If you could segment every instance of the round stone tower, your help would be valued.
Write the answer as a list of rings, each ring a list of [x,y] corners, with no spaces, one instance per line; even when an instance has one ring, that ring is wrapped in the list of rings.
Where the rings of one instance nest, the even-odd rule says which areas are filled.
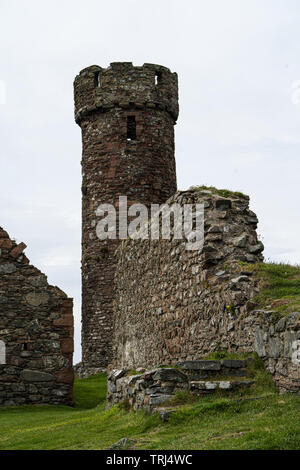
[[[162,66],[151,64],[135,67],[130,62],[120,63],[115,62],[105,69],[95,65],[84,69],[75,79],[74,85],[75,101],[75,120],[81,126],[83,147],[82,156],[82,342],[83,362],[86,369],[100,369],[106,367],[112,359],[113,308],[115,261],[114,253],[119,243],[118,239],[101,241],[96,234],[97,220],[96,211],[99,205],[105,203],[113,204],[118,212],[119,196],[128,196],[128,206],[134,203],[142,203],[148,206],[152,203],[163,203],[176,192],[176,173],[174,153],[174,128],[178,115],[178,83],[177,74]]]

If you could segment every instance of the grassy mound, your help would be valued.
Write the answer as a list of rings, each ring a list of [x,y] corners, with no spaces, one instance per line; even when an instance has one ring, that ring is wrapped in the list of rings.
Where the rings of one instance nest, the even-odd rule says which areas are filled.
[[[243,197],[248,199],[248,196],[244,194],[241,192],[233,191],[225,189],[219,189],[212,186],[207,186],[201,185],[203,186],[193,186],[189,189],[196,191],[209,191],[213,194],[215,194],[222,197],[229,198]]]
[[[292,312],[300,311],[300,266],[294,266],[287,264],[271,262],[273,263],[266,263],[248,264],[242,263],[242,268],[254,273],[252,274],[262,281],[262,287],[258,296],[253,299],[259,309],[260,308],[269,309],[277,313],[277,316],[283,316]]]

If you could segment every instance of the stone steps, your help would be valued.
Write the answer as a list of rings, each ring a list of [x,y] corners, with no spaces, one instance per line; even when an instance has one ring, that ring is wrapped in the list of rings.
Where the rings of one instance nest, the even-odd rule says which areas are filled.
[[[247,368],[247,360],[238,360],[224,359],[220,361],[214,360],[203,360],[187,361],[178,363],[177,366],[187,375],[190,380],[197,380],[212,379],[215,377],[223,376],[240,377],[247,377],[249,374]]]
[[[255,382],[250,380],[239,381],[233,380],[229,380],[223,379],[225,380],[207,381],[189,381],[189,387],[190,391],[198,395],[204,395],[213,393],[219,390],[225,391],[226,390],[233,390],[245,388],[248,388]]]
[[[128,371],[124,370],[112,370],[108,378],[108,401],[109,405],[115,404],[123,401],[128,400],[129,405],[135,409],[141,408],[145,408],[152,411],[171,402],[177,392],[190,392],[198,396],[202,396],[214,393],[218,391],[222,391],[230,393],[231,391],[250,387],[254,382],[248,378],[247,361],[241,360],[224,360],[219,361],[211,360],[199,360],[182,362],[173,367],[161,367],[146,371],[142,371],[137,375],[128,375]]]

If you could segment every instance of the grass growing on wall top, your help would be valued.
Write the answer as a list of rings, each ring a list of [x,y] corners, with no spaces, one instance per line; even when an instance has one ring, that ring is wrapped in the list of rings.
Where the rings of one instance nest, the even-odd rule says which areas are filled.
[[[229,189],[219,189],[212,186],[207,186],[203,185],[201,186],[193,186],[189,189],[196,191],[209,191],[213,194],[215,194],[225,198],[244,197],[248,198],[249,197],[241,192],[228,190]]]
[[[1,431],[0,436],[0,449],[105,449],[125,436],[134,441],[133,449],[299,449],[300,445],[300,396],[290,395],[280,395],[266,384],[263,389],[252,390],[249,400],[234,394],[227,397],[205,397],[194,402],[180,405],[167,423],[163,423],[157,414],[148,416],[143,410],[136,413],[115,407],[110,410],[105,411],[106,379],[104,375],[99,375],[84,379],[76,379],[75,384],[75,407],[57,406],[27,406],[7,408],[0,408]]]
[[[287,264],[271,262],[272,263],[263,263],[249,264],[241,263],[243,268],[254,273],[254,275],[263,281],[263,285],[258,296],[255,297],[254,300],[258,307],[265,308],[269,308],[278,313],[278,315],[283,315],[300,310],[300,266],[294,266]]]

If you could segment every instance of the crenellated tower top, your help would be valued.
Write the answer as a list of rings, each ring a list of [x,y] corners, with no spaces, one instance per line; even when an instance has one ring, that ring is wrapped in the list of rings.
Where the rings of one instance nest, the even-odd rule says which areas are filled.
[[[167,111],[176,123],[179,111],[178,100],[178,78],[176,73],[172,73],[169,69],[164,66],[146,63],[142,66],[135,66],[130,62],[112,62],[108,68],[102,68],[96,65],[91,66],[84,69],[76,76],[74,83],[75,105],[75,119],[78,124],[89,114],[95,111],[105,112],[107,110],[114,107],[126,108],[135,107],[139,109],[146,108],[155,108]]]

